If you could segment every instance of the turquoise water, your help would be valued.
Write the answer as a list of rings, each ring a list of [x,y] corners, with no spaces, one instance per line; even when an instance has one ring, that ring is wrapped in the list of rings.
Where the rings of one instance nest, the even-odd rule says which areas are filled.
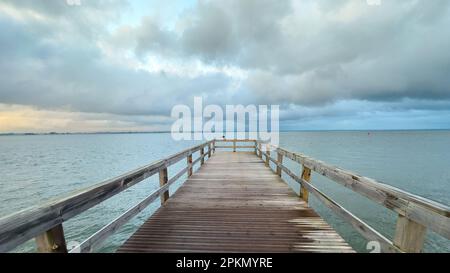
[[[0,217],[63,194],[92,185],[172,154],[195,144],[195,142],[177,142],[172,140],[170,134],[157,133],[151,134],[50,135],[22,136],[0,136]],[[346,131],[344,132],[283,132],[280,136],[280,145],[288,150],[299,152],[400,188],[445,204],[450,204],[450,164],[448,158],[450,151],[450,131],[390,131],[360,132]],[[158,187],[157,175],[139,184],[68,221],[64,224],[67,240],[81,242],[110,221],[144,198]],[[313,173],[312,182],[318,187],[359,217],[391,239],[394,231],[396,215],[390,211],[327,179]],[[319,202],[312,197],[311,204],[357,251],[366,251],[366,243],[352,227],[341,220]],[[112,252],[138,228],[159,206],[156,201],[106,241],[97,251],[104,252]],[[432,232],[428,232],[425,248],[426,252],[450,252],[450,245],[448,241]],[[18,252],[33,252],[34,242],[30,241],[14,250]],[[169,168],[169,176],[184,167],[185,162],[181,162]],[[286,160],[285,162],[291,169],[300,171],[298,164]],[[298,191],[298,185],[285,178],[294,189]],[[175,191],[179,184],[172,186],[171,191]]]

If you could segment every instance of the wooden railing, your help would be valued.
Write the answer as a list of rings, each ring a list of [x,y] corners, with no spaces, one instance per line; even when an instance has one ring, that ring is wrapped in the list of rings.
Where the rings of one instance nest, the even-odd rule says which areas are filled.
[[[382,252],[422,252],[427,228],[450,240],[450,207],[407,192],[380,182],[328,164],[310,157],[257,141],[256,148],[257,155],[265,161],[266,166],[270,166],[270,161],[274,163],[276,167],[275,171],[280,177],[282,171],[301,185],[300,197],[307,202],[310,192],[335,213],[348,222],[367,240],[379,242]],[[332,199],[310,183],[312,171],[340,184],[397,213],[398,217],[393,241],[391,241],[373,228]],[[284,157],[302,165],[301,176],[297,175],[283,164]],[[271,157],[271,150],[277,154],[277,159]]]
[[[239,149],[252,149],[265,163],[269,168],[272,161],[276,166],[275,173],[281,177],[283,172],[301,185],[300,196],[307,202],[311,193],[315,196],[334,212],[352,225],[367,240],[379,242],[382,252],[420,252],[423,246],[427,228],[450,240],[450,207],[401,190],[374,180],[328,164],[318,160],[255,140],[220,139],[209,141],[115,178],[39,206],[33,207],[0,219],[0,252],[9,251],[32,238],[36,238],[37,250],[41,252],[67,252],[66,242],[62,223],[159,172],[160,188],[98,231],[83,242],[71,252],[90,252],[119,228],[159,197],[163,205],[169,197],[169,187],[186,173],[190,177],[193,173],[193,166],[197,163],[204,164],[206,156],[210,158],[215,149],[231,149],[235,152]],[[340,184],[397,213],[398,217],[394,239],[391,241],[310,183],[312,171]],[[185,158],[187,166],[169,179],[167,168]],[[283,164],[284,157],[302,165],[301,176],[297,175]],[[199,150],[200,156],[193,161],[192,155]],[[216,145],[216,143],[232,143],[232,145]],[[237,145],[237,143],[253,143],[250,145]],[[276,153],[276,159],[271,156]]]
[[[233,144],[231,145],[215,145],[215,148],[228,149],[232,149],[234,153],[238,149],[254,149],[256,154],[256,140],[244,139],[217,139],[213,141],[215,142],[222,143],[227,143],[231,142]],[[237,143],[253,143],[250,145],[237,145]]]
[[[114,232],[159,197],[162,205],[169,197],[169,187],[186,173],[190,176],[193,172],[193,166],[199,162],[203,164],[206,156],[210,157],[215,150],[213,141],[206,142],[125,174],[66,196],[35,207],[30,208],[0,219],[0,253],[9,251],[35,237],[38,252],[67,252],[67,248],[62,223],[108,199],[159,172],[160,188],[98,231],[83,242],[71,252],[90,252],[97,245],[103,241]],[[171,178],[168,178],[168,167],[182,160],[186,158],[187,166]],[[193,161],[191,156],[199,150],[200,156]]]

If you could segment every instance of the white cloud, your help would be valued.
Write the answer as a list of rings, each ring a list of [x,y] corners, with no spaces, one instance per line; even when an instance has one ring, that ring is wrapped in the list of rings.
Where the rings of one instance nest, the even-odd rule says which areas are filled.
[[[118,125],[107,121],[111,126],[136,128],[145,124],[141,117],[169,115],[172,106],[179,103],[191,104],[193,96],[203,95],[206,103],[225,104],[281,104],[286,110],[285,120],[308,118],[312,121],[340,118],[343,111],[350,118],[359,119],[369,107],[374,116],[377,112],[402,114],[411,111],[430,111],[447,109],[450,98],[450,36],[446,34],[450,26],[450,2],[444,0],[384,1],[380,6],[371,6],[362,1],[339,0],[295,1],[258,0],[202,1],[192,4],[171,1],[157,4],[146,13],[140,10],[138,19],[129,19],[133,10],[148,3],[130,5],[124,0],[83,2],[81,6],[71,7],[60,1],[5,0],[0,5],[0,103],[7,105],[22,105],[59,112],[61,108],[77,113],[89,113],[114,117],[122,123]],[[397,103],[396,110],[383,106]],[[170,7],[175,5],[176,12],[169,15]],[[64,123],[66,127],[79,125]]]

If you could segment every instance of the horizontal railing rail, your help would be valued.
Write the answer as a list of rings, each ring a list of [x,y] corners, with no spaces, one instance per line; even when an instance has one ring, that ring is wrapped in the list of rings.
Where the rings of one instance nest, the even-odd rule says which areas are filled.
[[[270,168],[270,161],[276,166],[274,172],[281,177],[283,172],[301,185],[300,196],[308,203],[310,192],[326,206],[350,224],[367,240],[379,242],[382,252],[420,252],[423,247],[427,228],[450,240],[450,207],[407,192],[386,184],[328,164],[299,153],[294,153],[257,140],[239,139],[219,139],[206,142],[117,177],[61,198],[30,208],[0,219],[0,252],[6,252],[31,239],[36,238],[37,249],[41,252],[67,252],[62,223],[159,172],[160,187],[148,196],[85,240],[70,252],[91,252],[102,242],[159,197],[163,205],[169,197],[169,187],[185,174],[189,176],[193,175],[193,166],[199,162],[203,165],[206,157],[210,158],[216,148],[231,149],[254,149],[255,154],[264,160],[266,166]],[[313,171],[397,213],[398,217],[393,242],[311,184],[311,172]],[[187,166],[169,179],[167,168],[183,159],[186,158]],[[301,176],[297,175],[283,164],[284,157],[302,165]],[[200,156],[193,161],[191,156],[199,150]],[[229,142],[233,145],[215,145]],[[276,158],[272,157],[276,153]]]
[[[352,225],[367,240],[379,242],[382,252],[418,252],[422,251],[427,228],[428,228],[450,240],[450,208],[445,205],[407,192],[397,188],[337,167],[298,153],[294,153],[257,140],[256,145],[256,154],[265,161],[266,166],[270,167],[270,161],[276,165],[276,172],[280,177],[283,171],[301,186],[300,196],[307,202],[309,193],[313,194],[330,209]],[[397,213],[398,218],[393,242],[387,238],[318,189],[310,183],[312,171],[340,184]],[[301,177],[295,174],[282,163],[284,157],[302,165]],[[277,159],[271,157],[271,152],[277,153]]]
[[[233,144],[231,145],[215,145],[215,148],[229,149],[233,149],[233,152],[236,152],[237,149],[254,149],[256,154],[256,140],[248,139],[216,139],[215,142],[223,143],[227,143],[231,142]],[[237,145],[237,143],[253,143],[250,145]]]
[[[57,199],[18,212],[0,219],[0,252],[6,252],[13,249],[32,238],[36,238],[38,252],[67,252],[67,250],[62,223],[108,199],[159,172],[160,188],[83,242],[72,252],[83,252],[92,251],[93,247],[101,242],[138,213],[160,196],[163,204],[169,197],[169,187],[187,172],[189,177],[193,172],[193,166],[199,162],[204,163],[206,155],[210,158],[215,149],[213,140],[196,146],[117,177]],[[187,157],[187,167],[182,170],[169,180],[167,176],[167,168],[183,159]],[[192,162],[192,155],[200,150],[200,156]],[[208,152],[204,153],[207,146]]]

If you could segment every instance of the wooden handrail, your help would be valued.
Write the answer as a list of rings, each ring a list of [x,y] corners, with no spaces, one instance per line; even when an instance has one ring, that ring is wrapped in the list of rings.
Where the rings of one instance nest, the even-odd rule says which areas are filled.
[[[253,143],[257,140],[251,139],[215,139],[215,142],[248,142],[246,143],[251,142]]]
[[[163,170],[184,158],[192,158],[192,154],[206,147],[210,147],[213,141],[209,141],[173,155],[112,179],[109,179],[96,185],[75,192],[64,197],[55,199],[46,203],[29,208],[0,219],[0,252],[6,252],[35,237],[39,237],[38,244],[46,249],[42,251],[60,250],[64,246],[60,245],[48,246],[49,242],[53,242],[47,238],[51,235],[54,236],[55,227],[59,227],[59,234],[63,234],[62,228],[61,224],[71,218],[104,201],[132,186]],[[206,155],[204,154],[199,158],[187,166],[187,170],[192,169],[193,165],[201,160]],[[162,183],[164,188],[168,187],[169,183]],[[160,192],[164,194],[167,190]]]
[[[256,154],[256,140],[252,139],[216,139],[215,142],[224,143],[230,142],[233,144],[231,145],[215,145],[215,148],[222,149],[232,149],[234,153],[235,151],[236,153],[237,149],[254,149]],[[243,145],[239,146],[236,144],[240,142],[245,143],[250,143],[250,142],[254,145]]]
[[[257,141],[256,148],[260,156],[264,155],[271,161],[276,165],[278,174],[279,168],[301,185],[301,196],[307,201],[308,192],[311,192],[328,207],[348,221],[366,238],[370,240],[377,239],[385,252],[419,252],[422,248],[427,227],[450,240],[450,207],[407,192],[394,187],[334,166],[329,165],[323,162],[301,154],[294,153],[278,147],[270,146],[267,152],[262,151],[261,142]],[[330,179],[370,199],[399,214],[396,232],[393,243],[387,239],[326,195],[309,183],[311,170]],[[270,158],[270,149],[278,154],[302,165],[303,166],[302,177],[299,177],[282,164],[282,160]]]
[[[189,167],[186,167],[177,174],[161,187],[144,199],[111,222],[92,235],[84,241],[77,247],[70,251],[72,253],[78,253],[93,252],[94,247],[98,245],[105,240],[111,235],[120,227],[126,223],[130,220],[137,214],[143,210],[166,191],[170,188],[169,187],[188,171]]]
[[[235,146],[221,145],[217,145],[216,148],[225,148],[232,149],[236,150],[236,148],[254,149],[254,146],[253,145],[249,146],[251,145],[243,146]]]
[[[450,208],[444,205],[340,168],[328,164],[304,155],[288,151],[257,140],[241,139],[220,139],[206,142],[117,177],[61,198],[30,208],[0,219],[0,252],[6,252],[30,239],[35,238],[40,252],[67,252],[62,223],[67,220],[159,172],[160,178],[160,188],[84,241],[73,252],[90,252],[96,246],[160,196],[163,204],[169,197],[169,187],[186,173],[190,176],[193,172],[193,166],[199,162],[203,165],[206,157],[210,158],[217,148],[232,148],[234,152],[239,148],[250,148],[270,167],[270,161],[276,165],[276,174],[281,176],[283,172],[301,185],[300,195],[307,203],[309,192],[315,196],[330,209],[349,223],[365,238],[379,242],[382,252],[417,252],[421,251],[427,227],[450,240]],[[374,201],[399,214],[395,236],[393,241],[388,239],[326,195],[310,183],[311,171],[320,174]],[[167,167],[186,158],[187,166],[169,180]],[[283,164],[283,158],[287,158],[300,164],[302,168],[301,178]],[[232,142],[233,146],[217,146],[216,142]],[[192,154],[200,150],[200,155],[196,160],[192,160]],[[236,142],[252,143],[255,145],[236,146]],[[271,157],[271,150],[277,153],[276,159]]]

